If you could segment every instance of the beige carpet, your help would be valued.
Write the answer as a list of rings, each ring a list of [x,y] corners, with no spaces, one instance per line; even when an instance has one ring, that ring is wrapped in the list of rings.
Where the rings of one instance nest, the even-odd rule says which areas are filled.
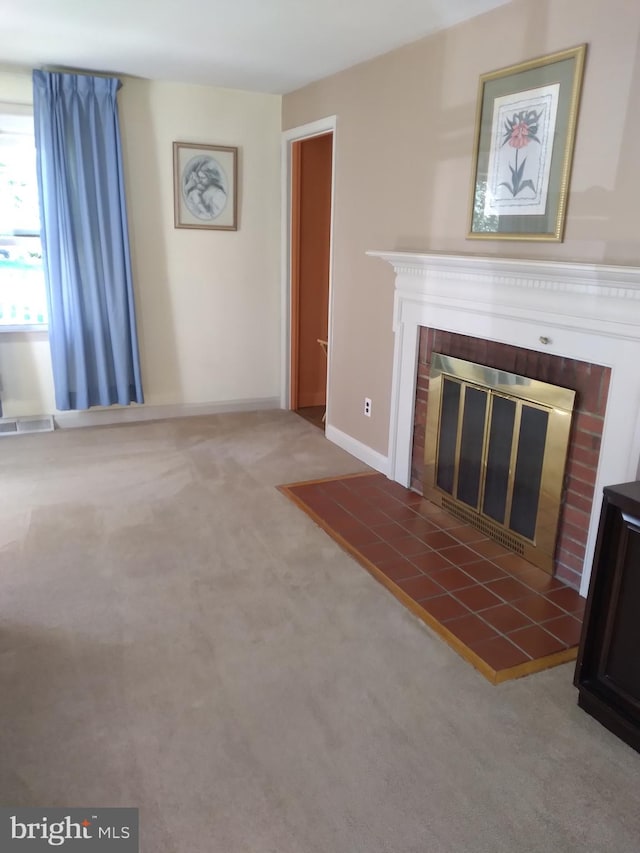
[[[447,647],[275,488],[276,484],[362,470],[361,465],[326,441],[319,430],[292,414],[277,412],[200,418],[0,439],[0,804],[139,806],[143,852],[162,853],[508,853],[573,851],[635,853],[640,849],[640,757],[577,708],[570,664],[495,688]]]

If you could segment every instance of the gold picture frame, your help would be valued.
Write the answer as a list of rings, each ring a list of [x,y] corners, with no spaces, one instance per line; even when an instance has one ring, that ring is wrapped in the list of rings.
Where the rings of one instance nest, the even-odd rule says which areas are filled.
[[[585,44],[482,75],[479,82],[472,177],[469,239],[529,240],[561,242],[563,238],[570,176],[586,51]]]
[[[237,147],[221,146],[181,142],[173,142],[174,201],[174,228],[218,230],[237,230]]]

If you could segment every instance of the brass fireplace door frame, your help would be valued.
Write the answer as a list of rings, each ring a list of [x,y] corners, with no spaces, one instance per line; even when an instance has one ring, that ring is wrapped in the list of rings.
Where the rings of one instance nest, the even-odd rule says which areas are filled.
[[[430,372],[425,444],[424,495],[465,522],[471,524],[541,568],[552,573],[564,484],[564,478],[575,391],[433,352]],[[533,536],[524,536],[510,526],[511,513],[523,406],[547,412],[547,417],[535,528]],[[483,513],[485,487],[487,480],[487,459],[493,426],[492,414],[497,397],[514,401],[515,409],[511,435],[504,515],[502,522]],[[458,500],[460,453],[467,388],[475,388],[487,393],[482,448],[480,482],[477,504],[473,506]],[[448,381],[460,384],[455,443],[455,468],[452,479],[452,491],[448,492],[438,485],[438,445],[440,436],[444,382]]]

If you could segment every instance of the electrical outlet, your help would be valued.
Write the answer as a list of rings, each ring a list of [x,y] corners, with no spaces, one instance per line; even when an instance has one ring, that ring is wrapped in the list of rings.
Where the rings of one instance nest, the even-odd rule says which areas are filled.
[[[370,417],[371,417],[372,406],[372,402],[370,398],[365,398],[364,401],[364,405],[363,412],[365,416]]]

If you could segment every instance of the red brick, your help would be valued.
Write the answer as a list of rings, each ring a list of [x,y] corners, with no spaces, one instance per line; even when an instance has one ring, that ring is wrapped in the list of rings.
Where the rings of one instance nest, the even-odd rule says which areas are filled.
[[[579,495],[588,500],[592,499],[594,490],[594,486],[593,483],[588,483],[570,476],[567,480],[567,485],[568,493]]]
[[[591,495],[582,495],[572,491],[568,491],[566,498],[566,506],[572,507],[585,513],[590,517],[593,506],[593,488]]]
[[[563,359],[558,358],[550,361],[547,368],[547,377],[546,381],[553,384],[567,387],[568,383],[565,379],[565,368]]]
[[[588,383],[582,393],[581,411],[596,415],[602,415],[603,413],[600,409],[600,399],[601,377],[598,373],[598,375],[589,377]]]
[[[556,561],[558,565],[566,566],[574,572],[581,574],[584,567],[584,557],[579,557],[575,554],[572,554],[562,548],[556,555]]]
[[[567,472],[570,478],[573,478],[594,486],[596,477],[596,471],[594,468],[581,464],[572,458],[567,465]]]
[[[485,362],[488,346],[487,348],[487,343],[485,340],[481,340],[475,347],[474,352],[474,360],[478,363],[486,364],[486,360]]]
[[[568,542],[566,548],[562,546],[557,556],[558,561],[564,563],[577,571],[582,571],[583,569],[586,555],[586,550],[582,548],[582,553],[578,553],[573,550],[574,543]],[[576,545],[576,548],[581,547]]]
[[[412,466],[421,472],[424,467],[424,437],[419,442],[415,442],[412,454]]]
[[[427,359],[427,352],[429,329],[421,326],[419,336],[418,359],[419,363],[425,363]]]
[[[514,372],[518,375],[525,376],[527,373],[527,361],[528,355],[527,351],[519,348],[516,351],[515,365]]]
[[[414,426],[423,425],[426,423],[426,415],[427,409],[426,402],[418,401],[415,406],[414,421]]]
[[[591,363],[576,360],[574,363],[576,384],[577,388],[584,389],[589,384],[591,372]]]
[[[418,477],[422,478],[424,470],[424,466],[423,453],[418,451],[412,455],[412,462],[411,467]]]
[[[488,342],[483,340],[480,347],[477,349],[476,356],[476,360],[480,363],[486,364],[486,361],[488,349]]]
[[[491,367],[498,367],[506,370],[511,369],[514,358],[514,354],[509,352],[503,345],[495,341],[487,341],[487,365]]]
[[[565,506],[563,516],[564,521],[577,526],[581,527],[588,523],[589,525],[590,517],[589,513],[578,510],[571,506]]]
[[[611,373],[611,368],[604,368],[600,390],[599,412],[603,414],[606,410],[606,405],[608,397]]]
[[[562,528],[563,536],[582,545],[586,545],[588,531],[588,527],[578,527],[565,521]]]
[[[576,445],[571,450],[571,459],[595,470],[597,467],[599,456],[599,452],[596,450],[584,448]]]
[[[411,456],[411,464],[417,467],[422,468],[424,465],[424,440],[421,445],[416,444],[416,445]]]
[[[589,395],[589,390],[592,383],[592,365],[588,363],[576,361],[575,363],[574,384],[570,387],[574,387],[577,392],[577,400],[580,410],[585,411],[592,411],[591,407],[585,406]]]
[[[576,428],[581,431],[595,434],[599,436],[602,434],[603,424],[603,418],[595,415],[579,412],[576,417]]]
[[[551,357],[546,354],[539,354],[538,363],[538,380],[544,382],[550,382],[551,361]]]
[[[559,554],[564,554],[569,555],[583,561],[586,551],[585,547],[568,536],[561,534],[558,538],[558,546],[556,549]]]
[[[580,558],[562,548],[561,548],[557,555],[557,562],[568,567],[581,574],[583,569],[584,558]]]
[[[537,353],[527,349],[518,348],[518,375],[527,376],[534,379],[538,379],[537,372]]]
[[[581,575],[566,567],[559,565],[556,571],[556,576],[570,585],[573,589],[579,590],[580,585]]]
[[[581,447],[599,452],[601,444],[601,436],[580,430],[576,430],[571,440],[571,446]]]
[[[586,549],[585,545],[578,542],[564,535],[563,534],[561,544],[561,551],[569,553],[583,560],[584,560]]]
[[[441,333],[439,329],[433,329],[433,334],[431,344],[431,353],[440,351],[440,345],[441,347],[440,338]]]
[[[484,363],[483,358],[486,351],[486,347],[484,341],[464,336],[460,342],[463,351],[467,352],[469,360],[471,360],[477,363]]]

